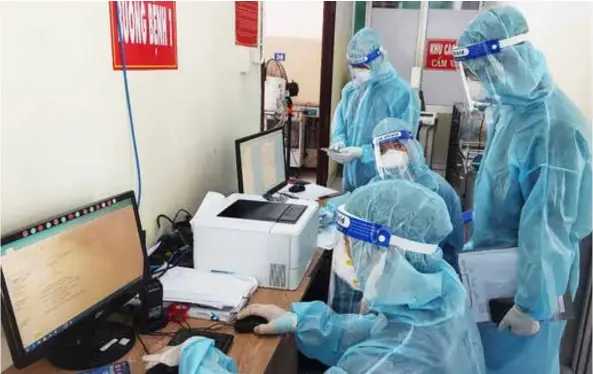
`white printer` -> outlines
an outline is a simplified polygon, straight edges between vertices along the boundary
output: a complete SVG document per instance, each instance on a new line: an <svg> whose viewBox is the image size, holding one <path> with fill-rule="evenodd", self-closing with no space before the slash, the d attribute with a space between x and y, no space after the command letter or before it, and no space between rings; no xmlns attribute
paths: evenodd
<svg viewBox="0 0 593 374"><path fill-rule="evenodd" d="M191 222L194 236L194 268L203 270L235 273L239 275L254 276L262 287L293 290L298 287L309 264L316 250L319 220L317 203L312 201L289 199L282 203L266 201L263 197L254 195L234 194L227 197L217 193L209 192Z"/></svg>

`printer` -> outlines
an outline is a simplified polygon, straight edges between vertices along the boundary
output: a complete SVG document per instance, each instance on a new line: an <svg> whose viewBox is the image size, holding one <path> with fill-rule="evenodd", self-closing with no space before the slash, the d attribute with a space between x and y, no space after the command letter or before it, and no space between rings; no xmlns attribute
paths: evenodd
<svg viewBox="0 0 593 374"><path fill-rule="evenodd" d="M296 199L289 199L281 203L267 201L261 196L236 193L227 197L209 191L191 222L194 238L194 267L201 270L234 273L239 275L255 277L262 287L290 290L295 290L299 285L316 250L319 220L318 215L318 207L316 202Z"/></svg>

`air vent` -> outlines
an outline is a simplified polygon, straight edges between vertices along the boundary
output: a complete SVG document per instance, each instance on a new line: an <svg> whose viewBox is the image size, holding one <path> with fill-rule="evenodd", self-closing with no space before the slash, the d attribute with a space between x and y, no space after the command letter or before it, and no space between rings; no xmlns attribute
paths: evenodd
<svg viewBox="0 0 593 374"><path fill-rule="evenodd" d="M270 272L269 279L270 287L279 288L286 288L286 265L282 264L270 264Z"/></svg>

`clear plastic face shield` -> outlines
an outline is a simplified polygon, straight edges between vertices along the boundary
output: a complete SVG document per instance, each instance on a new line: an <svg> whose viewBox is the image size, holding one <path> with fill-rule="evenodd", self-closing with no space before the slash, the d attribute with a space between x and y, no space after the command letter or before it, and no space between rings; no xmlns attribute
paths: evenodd
<svg viewBox="0 0 593 374"><path fill-rule="evenodd" d="M400 262L397 269L393 269L393 265L388 258L391 251L407 251L430 256L438 251L438 245L426 244L413 241L394 235L388 227L364 220L348 213L343 205L338 208L337 229L348 240L350 247L350 255L359 290L362 291L362 300L359 304L359 310L367 305L372 310L383 302L390 303L396 302L400 297L411 301L414 297L414 287L406 284L403 291L401 285L394 285L393 279L400 279L393 271L415 272L410 264L404 260ZM413 278L405 276L401 278L401 283L405 283L407 278L414 282ZM409 292L404 290L410 288ZM407 296L406 292L412 294Z"/></svg>
<svg viewBox="0 0 593 374"><path fill-rule="evenodd" d="M496 95L496 86L505 80L505 72L500 61L496 56L505 49L529 40L526 33L505 39L497 40L491 40L473 44L462 47L455 47L453 51L453 55L457 65L457 69L461 77L466 99L466 103L470 111L477 110L483 111L489 106ZM487 90L490 98L481 97L480 93L483 92L477 84L478 83Z"/></svg>
<svg viewBox="0 0 593 374"><path fill-rule="evenodd" d="M345 314L355 314L361 312L361 305L362 293L360 289L360 284L353 264L352 255L352 244L350 238L338 231L336 231L337 240L332 253L332 260L330 284L328 296L328 304L336 313Z"/></svg>
<svg viewBox="0 0 593 374"><path fill-rule="evenodd" d="M372 74L370 67L371 62L384 55L385 53L382 47L380 47L367 55L363 57L358 58L350 56L346 56L348 61L351 74L353 81L359 84L364 84L371 78Z"/></svg>
<svg viewBox="0 0 593 374"><path fill-rule="evenodd" d="M398 130L374 138L373 143L375 162L377 172L380 178L384 179L388 177L399 177L406 180L413 181L409 166L411 160L416 160L419 155L414 154L417 152L416 148L411 146L411 142L415 140L412 132L405 130Z"/></svg>

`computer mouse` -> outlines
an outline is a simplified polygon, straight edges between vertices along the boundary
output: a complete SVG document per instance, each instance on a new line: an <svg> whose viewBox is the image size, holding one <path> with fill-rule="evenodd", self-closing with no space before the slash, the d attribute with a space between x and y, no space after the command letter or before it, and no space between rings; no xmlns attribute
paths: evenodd
<svg viewBox="0 0 593 374"><path fill-rule="evenodd" d="M252 315L246 317L242 319L237 319L234 323L234 331L238 333L252 333L255 327L259 325L268 323L268 319L258 316Z"/></svg>
<svg viewBox="0 0 593 374"><path fill-rule="evenodd" d="M305 186L302 184L295 184L288 188L289 192L296 193L302 192L305 191Z"/></svg>

